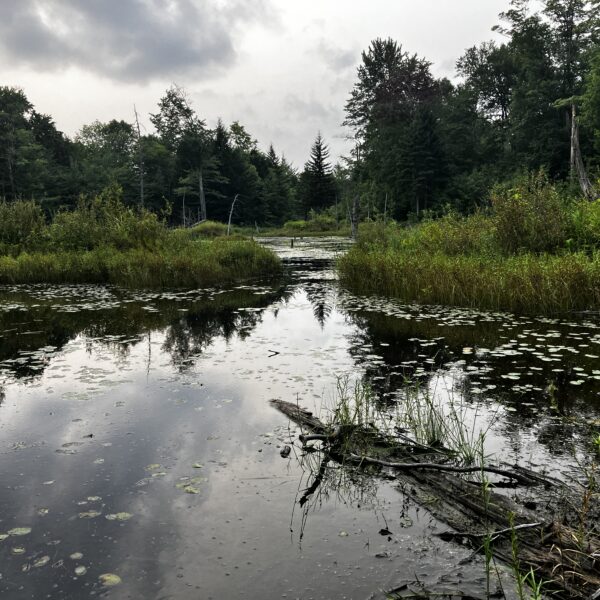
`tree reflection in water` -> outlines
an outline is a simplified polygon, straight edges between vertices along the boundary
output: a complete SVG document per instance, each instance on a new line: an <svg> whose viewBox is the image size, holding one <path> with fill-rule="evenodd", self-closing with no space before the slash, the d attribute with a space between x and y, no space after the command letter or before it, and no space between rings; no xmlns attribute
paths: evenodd
<svg viewBox="0 0 600 600"><path fill-rule="evenodd" d="M187 369L217 337L229 341L235 334L243 341L261 321L265 309L276 302L288 300L292 292L283 286L268 288L247 286L243 288L215 293L204 291L156 294L114 290L115 298L110 302L81 301L82 296L93 295L94 286L82 287L78 296L67 302L61 297L59 302L56 297L60 290L48 288L47 298L40 290L19 289L18 294L11 293L0 296L0 335L4 334L0 348L0 370L14 378L34 378L42 375L53 356L78 337L83 335L86 352L92 353L99 347L110 352L120 365L124 365L133 347L141 343L148 343L152 333L162 334L164 338L163 349L170 354L173 364L183 370Z"/></svg>
<svg viewBox="0 0 600 600"><path fill-rule="evenodd" d="M290 529L294 533L294 523L296 519L296 506L300 508L300 527L298 541L301 546L308 520L311 514L318 511L325 505L332 502L338 502L352 507L361 508L370 507L376 510L380 503L377 497L378 482L371 473L353 466L341 464L332 458L327 451L321 448L296 446L296 459L301 470L301 475L292 511Z"/></svg>

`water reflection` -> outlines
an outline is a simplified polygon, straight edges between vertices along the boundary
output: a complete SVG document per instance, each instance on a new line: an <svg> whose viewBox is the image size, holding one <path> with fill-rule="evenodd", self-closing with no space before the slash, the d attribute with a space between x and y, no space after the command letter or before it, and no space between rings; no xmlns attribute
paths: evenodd
<svg viewBox="0 0 600 600"><path fill-rule="evenodd" d="M171 355L173 363L185 370L218 337L230 341L235 335L243 341L261 320L263 310L275 302L286 302L292 292L280 285L275 287L245 286L223 291L171 292L163 294L134 294L123 290L82 286L72 290L73 296L57 303L57 295L63 300L64 290L49 286L45 289L38 287L31 297L20 288L8 290L0 302L0 330L3 334L0 350L0 371L18 378L32 377L42 374L52 358L71 341L81 335L85 337L87 350L91 353L95 346L103 346L124 360L132 348L150 336L152 331L165 333L163 350Z"/></svg>

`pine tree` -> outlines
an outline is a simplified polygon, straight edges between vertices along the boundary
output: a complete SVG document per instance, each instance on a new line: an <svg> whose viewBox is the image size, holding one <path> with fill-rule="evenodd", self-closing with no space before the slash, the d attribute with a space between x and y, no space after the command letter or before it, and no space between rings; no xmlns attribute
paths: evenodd
<svg viewBox="0 0 600 600"><path fill-rule="evenodd" d="M309 161L306 163L303 176L304 185L302 202L303 206L304 218L307 219L310 210L318 211L330 206L335 203L335 182L332 173L331 167L328 161L329 155L329 151L323 140L322 136L319 132L311 149Z"/></svg>

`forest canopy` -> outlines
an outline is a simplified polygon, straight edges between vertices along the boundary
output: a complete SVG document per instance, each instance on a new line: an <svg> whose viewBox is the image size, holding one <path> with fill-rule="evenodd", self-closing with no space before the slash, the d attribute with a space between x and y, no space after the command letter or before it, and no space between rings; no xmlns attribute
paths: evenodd
<svg viewBox="0 0 600 600"><path fill-rule="evenodd" d="M80 195L93 196L115 183L121 187L125 204L168 215L173 224L191 225L206 219L227 222L232 201L238 195L233 222L248 226L278 226L291 219L307 219L314 212L346 217L353 199L359 197L362 218L392 217L399 221L447 206L464 213L489 202L489 192L497 183L509 183L527 172L543 171L570 196L598 197L600 169L600 0L545 0L536 11L528 0L513 0L493 28L502 37L467 49L457 62L454 80L434 77L431 63L392 39L375 39L361 55L355 82L346 102L344 123L353 142L352 153L333 166L325 140L317 133L305 166L297 171L271 145L265 152L240 121L208 127L204 115L197 114L184 89L174 85L165 92L150 120L155 132L142 134L135 113L131 122L116 120L87 124L71 139L60 131L51 116L38 112L20 88L0 86L0 198L7 201L35 199L48 215L76 206Z"/></svg>

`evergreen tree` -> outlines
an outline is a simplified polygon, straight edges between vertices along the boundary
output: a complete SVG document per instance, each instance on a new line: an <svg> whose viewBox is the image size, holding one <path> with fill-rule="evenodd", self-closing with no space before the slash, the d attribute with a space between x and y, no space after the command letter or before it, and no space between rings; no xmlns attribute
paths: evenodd
<svg viewBox="0 0 600 600"><path fill-rule="evenodd" d="M310 157L305 166L302 178L303 182L302 199L304 218L307 219L310 210L319 211L332 205L335 201L335 181L332 174L332 170L328 161L329 155L329 151L323 140L319 132L311 149Z"/></svg>

